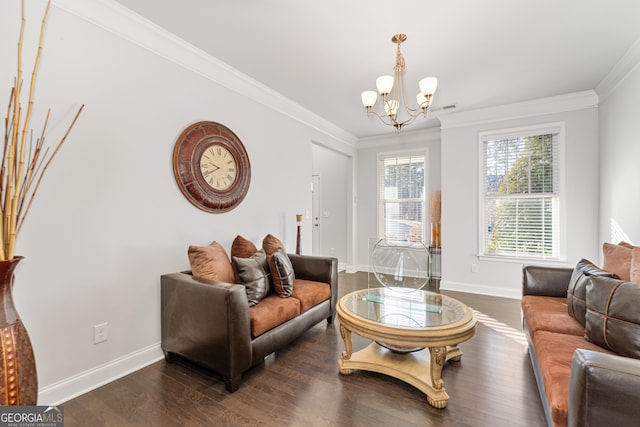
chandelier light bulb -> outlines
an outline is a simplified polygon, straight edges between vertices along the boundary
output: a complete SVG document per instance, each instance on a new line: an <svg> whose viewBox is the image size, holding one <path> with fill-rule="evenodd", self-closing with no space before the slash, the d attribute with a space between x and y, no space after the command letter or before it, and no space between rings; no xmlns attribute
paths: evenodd
<svg viewBox="0 0 640 427"><path fill-rule="evenodd" d="M420 80L419 84L420 92L425 96L434 94L436 90L438 82L438 79L434 77L430 77Z"/></svg>
<svg viewBox="0 0 640 427"><path fill-rule="evenodd" d="M376 86L379 93L383 96L388 95L391 91L393 87L394 81L394 77L389 75L385 75L377 78L376 81Z"/></svg>
<svg viewBox="0 0 640 427"><path fill-rule="evenodd" d="M369 91L362 91L361 96L362 102L365 108L370 108L374 106L376 102L378 96L377 92L372 90L367 90Z"/></svg>
<svg viewBox="0 0 640 427"><path fill-rule="evenodd" d="M397 113L399 105L399 102L396 100L389 100L384 103L384 105L385 111L387 115L391 117L395 117Z"/></svg>

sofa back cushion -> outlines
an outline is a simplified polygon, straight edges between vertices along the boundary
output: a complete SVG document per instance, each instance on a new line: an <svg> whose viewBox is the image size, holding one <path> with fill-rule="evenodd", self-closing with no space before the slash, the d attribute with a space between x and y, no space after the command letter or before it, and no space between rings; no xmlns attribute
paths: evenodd
<svg viewBox="0 0 640 427"><path fill-rule="evenodd" d="M269 234L263 239L262 246L268 256L272 255L277 249L285 249L284 244L276 237L270 234Z"/></svg>
<svg viewBox="0 0 640 427"><path fill-rule="evenodd" d="M632 257L630 275L630 281L636 283L640 283L640 247L634 247L632 250Z"/></svg>
<svg viewBox="0 0 640 427"><path fill-rule="evenodd" d="M591 342L627 357L640 358L640 297L640 284L622 281L617 279L597 276L590 276L586 296L587 305L585 335Z"/></svg>
<svg viewBox="0 0 640 427"><path fill-rule="evenodd" d="M218 242L214 241L208 246L199 246L191 245L188 249L188 255L191 267L192 275L196 278L231 283L235 283L235 275L233 267L229 258L225 250Z"/></svg>
<svg viewBox="0 0 640 427"><path fill-rule="evenodd" d="M619 279L626 281L630 281L630 274L632 255L632 249L629 244L622 242L619 244L614 244L605 242L603 245L603 264L602 269L616 274Z"/></svg>
<svg viewBox="0 0 640 427"><path fill-rule="evenodd" d="M295 274L291 262L283 248L278 248L268 259L274 289L277 294L282 297L290 297L294 288Z"/></svg>
<svg viewBox="0 0 640 427"><path fill-rule="evenodd" d="M239 283L244 284L247 295L248 302L250 307L255 305L268 295L270 287L269 276L269 268L264 251L262 250L256 252L251 256L247 258L243 258L236 256L232 257L233 263Z"/></svg>
<svg viewBox="0 0 640 427"><path fill-rule="evenodd" d="M592 275L607 277L614 277L614 274L600 269L588 260L582 258L577 264L572 274L567 292L567 307L569 315L578 321L584 328L585 324L586 302L586 289L589 277Z"/></svg>
<svg viewBox="0 0 640 427"><path fill-rule="evenodd" d="M258 250L253 242L239 235L238 234L232 243L231 250L231 257L248 258L255 254Z"/></svg>

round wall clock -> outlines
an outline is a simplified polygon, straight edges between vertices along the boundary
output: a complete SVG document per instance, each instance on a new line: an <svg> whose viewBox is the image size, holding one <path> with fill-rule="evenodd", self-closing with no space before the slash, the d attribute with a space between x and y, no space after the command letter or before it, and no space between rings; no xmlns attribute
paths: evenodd
<svg viewBox="0 0 640 427"><path fill-rule="evenodd" d="M229 211L237 206L244 198L249 188L251 175L250 161L244 146L240 140L230 129L218 123L209 121L203 121L192 124L182 132L175 144L173 155L173 166L175 178L182 193L193 205L207 212L218 213Z"/></svg>

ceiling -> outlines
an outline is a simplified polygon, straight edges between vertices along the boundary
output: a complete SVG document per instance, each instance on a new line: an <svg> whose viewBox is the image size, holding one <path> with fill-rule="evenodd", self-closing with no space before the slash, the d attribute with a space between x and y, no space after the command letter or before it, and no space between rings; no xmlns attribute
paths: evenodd
<svg viewBox="0 0 640 427"><path fill-rule="evenodd" d="M463 111L594 89L640 36L640 2L636 0L399 0L325 0L319 1L267 0L117 0L119 3L359 138L396 132L373 117L368 118L360 100L361 91L375 88L375 78L383 74L393 74L396 46L390 41L394 33L406 33L407 41L401 46L406 62L406 87L409 100L415 100L418 79L434 75L439 81L429 120L419 119L407 129L438 125L437 115ZM454 104L456 109L440 110Z"/></svg>

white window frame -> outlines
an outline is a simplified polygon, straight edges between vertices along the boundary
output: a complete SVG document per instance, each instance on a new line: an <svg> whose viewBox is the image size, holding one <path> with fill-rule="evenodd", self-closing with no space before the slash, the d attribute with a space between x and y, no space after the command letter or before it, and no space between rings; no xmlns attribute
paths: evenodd
<svg viewBox="0 0 640 427"><path fill-rule="evenodd" d="M423 156L425 165L424 168L424 204L422 222L422 242L424 243L429 237L429 233L427 227L429 227L429 165L429 149L421 149L419 150L411 150L387 152L382 152L377 154L376 171L377 176L376 185L376 191L377 231L376 229L378 239L384 238L384 219L383 198L380 193L381 185L381 180L385 178L381 174L381 169L380 165L383 160L393 158L415 156Z"/></svg>
<svg viewBox="0 0 640 427"><path fill-rule="evenodd" d="M566 168L565 157L565 122L552 122L538 125L479 132L478 157L479 164L478 173L478 257L483 260L522 262L529 262L533 260L540 262L564 262L566 258L566 206L565 173ZM558 149L557 154L557 170L558 196L558 230L556 235L557 241L553 243L557 246L557 256L536 256L493 254L486 252L486 240L485 195L484 142L491 140L536 136L545 134L557 134Z"/></svg>

